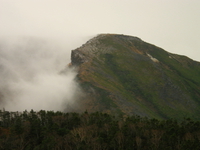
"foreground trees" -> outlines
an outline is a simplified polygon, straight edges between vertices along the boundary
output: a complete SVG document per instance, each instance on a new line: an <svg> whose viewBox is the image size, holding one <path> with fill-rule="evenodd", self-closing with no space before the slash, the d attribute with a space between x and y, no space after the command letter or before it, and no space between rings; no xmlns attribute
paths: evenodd
<svg viewBox="0 0 200 150"><path fill-rule="evenodd" d="M186 119L181 122L172 119L170 120L162 120L143 118L137 116L133 116L125 118L121 118L98 112L90 114L86 112L81 114L75 113L66 113L42 110L38 112L31 110L30 112L24 111L23 113L2 111L0 113L0 149L3 150L66 150L84 150L88 149L101 150L130 150L134 149L151 150L161 149L171 150L175 149L179 150L184 149L200 149L200 122Z"/></svg>

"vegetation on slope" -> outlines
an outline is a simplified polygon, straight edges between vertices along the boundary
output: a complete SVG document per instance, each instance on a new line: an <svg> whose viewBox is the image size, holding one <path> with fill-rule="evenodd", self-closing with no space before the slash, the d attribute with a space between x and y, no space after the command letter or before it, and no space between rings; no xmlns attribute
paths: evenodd
<svg viewBox="0 0 200 150"><path fill-rule="evenodd" d="M144 42L138 38L129 36L107 34L109 35L102 35L85 44L83 48L81 46L78 52L85 55L83 56L90 59L80 65L79 80L82 84L89 83L96 92L97 93L92 95L99 101L98 105L104 105L104 112L118 112L126 115L127 114L131 115L135 114L148 117L161 119L162 118L172 118L181 119L185 117L190 117L196 120L200 120L199 112L200 114L200 63L194 61L184 56L181 56L169 53L160 48L145 42ZM100 111L101 109L96 109Z"/></svg>

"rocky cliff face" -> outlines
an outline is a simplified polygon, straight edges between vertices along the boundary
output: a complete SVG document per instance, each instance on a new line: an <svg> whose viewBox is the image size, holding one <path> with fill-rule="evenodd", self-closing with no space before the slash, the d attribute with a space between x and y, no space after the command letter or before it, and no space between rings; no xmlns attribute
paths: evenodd
<svg viewBox="0 0 200 150"><path fill-rule="evenodd" d="M136 37L112 34L102 34L95 37L80 47L72 51L71 56L71 64L79 68L79 72L77 78L86 93L86 97L82 98L81 103L82 106L89 111L99 111L124 115L130 115L134 114L143 116L159 118L167 118L176 117L174 118L190 117L194 119L199 119L200 105L200 63L183 56L172 54L162 49L151 44L147 43Z"/></svg>

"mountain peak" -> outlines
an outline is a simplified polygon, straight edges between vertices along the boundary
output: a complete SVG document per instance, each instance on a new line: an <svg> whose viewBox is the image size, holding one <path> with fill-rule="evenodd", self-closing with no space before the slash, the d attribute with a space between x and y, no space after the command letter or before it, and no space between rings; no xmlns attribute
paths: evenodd
<svg viewBox="0 0 200 150"><path fill-rule="evenodd" d="M85 56L87 56L87 59L95 57L98 58L99 55L107 53L111 53L117 49L117 45L121 44L126 46L127 45L131 46L133 51L137 52L136 53L144 54L144 52L140 51L139 51L135 48L134 47L138 45L142 42L143 42L140 38L131 36L116 34L100 34L96 36L88 41L80 47L75 50L72 50L71 56L72 60L72 64L75 65L80 64L86 61L88 61Z"/></svg>
<svg viewBox="0 0 200 150"><path fill-rule="evenodd" d="M140 38L131 36L114 34L99 34L78 48L71 52L72 65L79 67L79 72L77 77L87 96L88 97L81 101L88 111L99 111L122 114L126 115L135 114L143 116L160 118L183 117L190 117L199 113L200 103L200 92L196 89L200 89L200 63L195 62L187 57L169 53L161 48L143 41Z"/></svg>

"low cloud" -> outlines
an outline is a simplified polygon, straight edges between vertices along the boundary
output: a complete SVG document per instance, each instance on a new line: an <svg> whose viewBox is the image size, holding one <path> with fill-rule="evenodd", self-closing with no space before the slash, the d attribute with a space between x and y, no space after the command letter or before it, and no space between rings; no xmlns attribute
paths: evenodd
<svg viewBox="0 0 200 150"><path fill-rule="evenodd" d="M53 110L58 111L67 110L67 106L74 106L77 96L77 91L81 91L74 79L77 73L72 68L68 68L67 65L70 60L70 51L55 42L49 41L43 39L26 37L27 38L20 38L4 39L6 38L0 40L0 97L1 107L11 111L15 111L32 110L30 109L39 110L43 109L48 110Z"/></svg>

